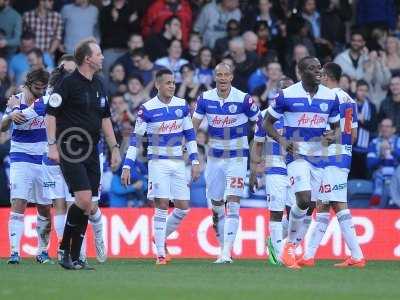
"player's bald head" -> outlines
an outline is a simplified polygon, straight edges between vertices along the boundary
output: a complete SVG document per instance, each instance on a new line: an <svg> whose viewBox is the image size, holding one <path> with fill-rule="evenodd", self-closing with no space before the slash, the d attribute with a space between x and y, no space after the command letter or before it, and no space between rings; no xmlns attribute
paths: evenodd
<svg viewBox="0 0 400 300"><path fill-rule="evenodd" d="M217 65L215 68L215 73L220 72L225 72L223 73L230 72L228 73L233 74L233 70L232 70L231 66L223 62L222 62L218 64Z"/></svg>

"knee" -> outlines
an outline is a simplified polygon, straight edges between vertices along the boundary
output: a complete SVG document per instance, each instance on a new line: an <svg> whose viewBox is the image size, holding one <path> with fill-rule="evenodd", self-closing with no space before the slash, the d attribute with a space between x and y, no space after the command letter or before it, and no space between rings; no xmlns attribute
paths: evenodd
<svg viewBox="0 0 400 300"><path fill-rule="evenodd" d="M311 195L310 191L302 191L304 192L300 192L296 193L296 196L297 204L299 208L304 210L309 208L311 201Z"/></svg>
<svg viewBox="0 0 400 300"><path fill-rule="evenodd" d="M19 199L13 199L11 203L11 211L16 213L23 214L24 214L27 203L25 200Z"/></svg>
<svg viewBox="0 0 400 300"><path fill-rule="evenodd" d="M275 222L281 222L283 217L283 211L270 211L270 221Z"/></svg>

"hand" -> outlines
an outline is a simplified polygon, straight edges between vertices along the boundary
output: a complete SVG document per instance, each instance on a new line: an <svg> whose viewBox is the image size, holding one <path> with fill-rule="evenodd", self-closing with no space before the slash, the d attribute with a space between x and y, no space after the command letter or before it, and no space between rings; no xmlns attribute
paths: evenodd
<svg viewBox="0 0 400 300"><path fill-rule="evenodd" d="M129 23L132 23L138 19L138 15L137 12L135 12L131 14L129 18Z"/></svg>
<svg viewBox="0 0 400 300"><path fill-rule="evenodd" d="M1 38L0 41L0 48L5 48L7 45L7 40L3 38Z"/></svg>
<svg viewBox="0 0 400 300"><path fill-rule="evenodd" d="M192 165L191 170L191 183L197 180L200 176L200 165L198 164L194 164L196 165Z"/></svg>
<svg viewBox="0 0 400 300"><path fill-rule="evenodd" d="M25 122L26 122L26 118L24 114L19 111L16 110L16 111L11 112L9 116L12 121L17 124L21 124Z"/></svg>
<svg viewBox="0 0 400 300"><path fill-rule="evenodd" d="M321 142L323 146L328 146L336 141L336 132L333 130L328 130L330 131L325 131L323 134L322 140Z"/></svg>
<svg viewBox="0 0 400 300"><path fill-rule="evenodd" d="M133 185L133 187L137 190L141 190L143 186L143 181L141 180L136 181Z"/></svg>
<svg viewBox="0 0 400 300"><path fill-rule="evenodd" d="M10 97L7 102L7 107L11 109L15 107L19 107L20 103L20 100L14 95L10 96Z"/></svg>
<svg viewBox="0 0 400 300"><path fill-rule="evenodd" d="M256 172L252 171L251 170L249 181L249 188L252 193L254 193L256 189L258 189L259 188L258 183Z"/></svg>
<svg viewBox="0 0 400 300"><path fill-rule="evenodd" d="M111 16L112 16L114 22L118 19L119 15L119 13L117 9L115 8L113 8L111 12Z"/></svg>
<svg viewBox="0 0 400 300"><path fill-rule="evenodd" d="M292 141L287 141L284 137L280 137L278 141L278 142L286 152L293 155L294 154L298 151L298 148L296 144Z"/></svg>
<svg viewBox="0 0 400 300"><path fill-rule="evenodd" d="M114 147L111 154L111 169L112 171L116 171L117 170L121 163L121 156L119 150L119 148L115 147Z"/></svg>
<svg viewBox="0 0 400 300"><path fill-rule="evenodd" d="M131 177L130 168L123 168L121 176L121 184L126 187L131 184Z"/></svg>
<svg viewBox="0 0 400 300"><path fill-rule="evenodd" d="M54 145L49 145L48 156L49 159L54 161L58 163L60 162L60 157L58 149L56 144L52 144Z"/></svg>

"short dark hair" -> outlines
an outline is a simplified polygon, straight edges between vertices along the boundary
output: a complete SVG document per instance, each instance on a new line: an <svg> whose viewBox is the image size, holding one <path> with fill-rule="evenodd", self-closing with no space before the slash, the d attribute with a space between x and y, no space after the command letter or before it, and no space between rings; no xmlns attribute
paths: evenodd
<svg viewBox="0 0 400 300"><path fill-rule="evenodd" d="M43 53L41 49L37 48L35 48L31 49L30 51L28 51L27 55L34 54L38 57L41 57L43 60Z"/></svg>
<svg viewBox="0 0 400 300"><path fill-rule="evenodd" d="M163 27L164 31L166 27L166 26L171 24L174 19L177 19L180 23L181 25L182 23L182 22L178 16L177 15L173 15L169 17L165 20Z"/></svg>
<svg viewBox="0 0 400 300"><path fill-rule="evenodd" d="M361 86L367 86L369 89L369 86L367 82L367 81L364 80L364 79L360 79L356 81L356 88L360 87Z"/></svg>
<svg viewBox="0 0 400 300"><path fill-rule="evenodd" d="M86 56L91 56L92 54L92 50L90 47L91 44L97 44L97 42L95 38L88 38L79 42L75 49L74 54L74 55L76 62L79 66L82 65Z"/></svg>
<svg viewBox="0 0 400 300"><path fill-rule="evenodd" d="M31 31L26 31L24 32L23 32L21 36L21 40L28 40L35 39L36 37L35 33Z"/></svg>
<svg viewBox="0 0 400 300"><path fill-rule="evenodd" d="M342 71L341 66L333 62L329 62L324 65L324 71L325 73L329 78L339 82L342 74Z"/></svg>
<svg viewBox="0 0 400 300"><path fill-rule="evenodd" d="M170 69L164 68L162 69L161 69L157 71L155 76L156 80L162 79L160 78L164 75L174 75L174 74Z"/></svg>
<svg viewBox="0 0 400 300"><path fill-rule="evenodd" d="M354 35L358 35L362 36L362 37L365 41L366 39L364 32L362 32L359 28L355 28L351 30L351 32L350 36L352 37Z"/></svg>
<svg viewBox="0 0 400 300"><path fill-rule="evenodd" d="M299 71L304 71L307 66L307 61L309 60L313 60L317 59L316 57L312 56L307 56L303 58L298 62L298 67Z"/></svg>
<svg viewBox="0 0 400 300"><path fill-rule="evenodd" d="M60 64L62 63L60 62L67 61L72 61L76 63L74 56L70 54L65 54L63 55L62 55L58 62Z"/></svg>
<svg viewBox="0 0 400 300"><path fill-rule="evenodd" d="M26 77L25 85L27 86L31 86L34 83L39 82L43 83L48 84L49 79L50 75L46 70L42 69L36 69L38 70L33 70L28 73Z"/></svg>
<svg viewBox="0 0 400 300"><path fill-rule="evenodd" d="M145 58L143 57L148 56L148 53L147 53L145 48L143 47L139 48L137 48L132 51L131 53L131 57L138 56L140 56L141 58Z"/></svg>
<svg viewBox="0 0 400 300"><path fill-rule="evenodd" d="M143 87L144 85L144 81L142 77L143 76L141 76L137 74L132 74L128 76L126 82L128 83L132 80L136 80L140 82Z"/></svg>
<svg viewBox="0 0 400 300"><path fill-rule="evenodd" d="M117 97L121 97L124 98L124 94L119 92L117 92L112 95L111 96L111 102L112 100L113 99Z"/></svg>

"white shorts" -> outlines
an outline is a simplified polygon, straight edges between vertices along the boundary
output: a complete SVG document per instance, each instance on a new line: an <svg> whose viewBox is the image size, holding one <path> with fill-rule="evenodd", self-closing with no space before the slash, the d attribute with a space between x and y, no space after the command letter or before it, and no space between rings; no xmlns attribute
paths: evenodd
<svg viewBox="0 0 400 300"><path fill-rule="evenodd" d="M42 165L43 179L43 193L45 197L53 200L58 199L64 199L67 201L75 201L70 193L67 185L64 178L59 165L47 165L43 163Z"/></svg>
<svg viewBox="0 0 400 300"><path fill-rule="evenodd" d="M293 193L304 191L311 191L311 200L316 201L319 197L319 192L320 186L322 182L323 168L317 168L307 161L303 159L297 159L287 165L289 180Z"/></svg>
<svg viewBox="0 0 400 300"><path fill-rule="evenodd" d="M34 203L38 204L47 205L52 204L52 199L46 198L43 194L43 187L42 166L38 164L29 163L23 162L15 162L10 164L10 195L11 199L21 199L26 200L30 203Z"/></svg>
<svg viewBox="0 0 400 300"><path fill-rule="evenodd" d="M149 161L148 166L149 173L148 186L148 199L161 198L175 200L190 200L190 194L189 183L186 177L186 170L185 161L176 159L155 159Z"/></svg>
<svg viewBox="0 0 400 300"><path fill-rule="evenodd" d="M320 190L320 200L325 203L332 202L347 202L347 189L348 169L339 168L334 166L329 166L324 169L323 174L322 184Z"/></svg>
<svg viewBox="0 0 400 300"><path fill-rule="evenodd" d="M267 206L270 211L284 211L286 206L292 207L294 201L294 195L291 189L289 184L289 180L288 176L284 175L276 174L267 174L265 177L266 196L267 198Z"/></svg>
<svg viewBox="0 0 400 300"><path fill-rule="evenodd" d="M245 181L247 170L247 157L227 158L220 158L208 157L205 173L206 185L206 197L210 200L220 200L225 199L226 196L236 196L243 197Z"/></svg>

